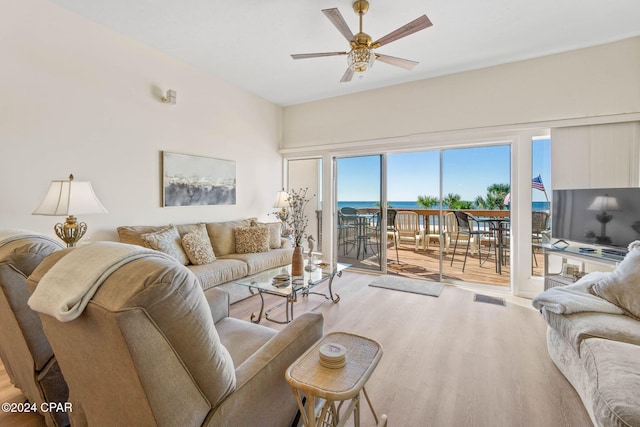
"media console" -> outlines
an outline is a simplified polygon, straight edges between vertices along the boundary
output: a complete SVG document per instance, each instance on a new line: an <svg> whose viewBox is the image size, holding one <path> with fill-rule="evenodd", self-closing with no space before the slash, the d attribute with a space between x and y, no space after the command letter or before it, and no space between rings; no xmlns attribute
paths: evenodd
<svg viewBox="0 0 640 427"><path fill-rule="evenodd" d="M534 246L542 249L544 256L544 266L545 290L557 286L562 286L571 284L575 282L576 278L566 273L566 267L570 258L579 262L579 269L580 273L585 273L585 264L601 265L607 267L607 270L612 269L623 260L626 253L619 250L571 244L567 246L556 246L549 244L534 244ZM549 273L549 255L554 256L560 256L562 259L560 272Z"/></svg>

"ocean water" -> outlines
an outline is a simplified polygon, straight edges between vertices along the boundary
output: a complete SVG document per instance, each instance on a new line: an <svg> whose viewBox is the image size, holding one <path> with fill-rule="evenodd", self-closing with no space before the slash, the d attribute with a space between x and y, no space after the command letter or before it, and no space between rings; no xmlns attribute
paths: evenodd
<svg viewBox="0 0 640 427"><path fill-rule="evenodd" d="M364 208L369 208L376 207L376 202L370 201L338 201L338 209L343 207ZM390 205L395 209L417 209L422 208L414 201L389 201L389 205ZM550 210L550 202L532 202L532 210ZM443 208L447 209L447 206L443 204Z"/></svg>

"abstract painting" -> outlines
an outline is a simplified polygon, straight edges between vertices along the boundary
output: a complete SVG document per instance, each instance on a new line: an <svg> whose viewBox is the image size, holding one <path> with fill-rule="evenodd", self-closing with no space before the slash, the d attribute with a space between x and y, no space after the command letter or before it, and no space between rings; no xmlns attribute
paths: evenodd
<svg viewBox="0 0 640 427"><path fill-rule="evenodd" d="M206 157L163 152L163 206L232 205L236 204L236 162Z"/></svg>

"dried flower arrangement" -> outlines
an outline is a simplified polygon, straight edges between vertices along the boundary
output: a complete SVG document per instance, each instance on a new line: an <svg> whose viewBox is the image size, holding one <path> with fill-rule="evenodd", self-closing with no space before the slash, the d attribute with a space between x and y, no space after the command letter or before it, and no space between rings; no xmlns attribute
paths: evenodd
<svg viewBox="0 0 640 427"><path fill-rule="evenodd" d="M289 193L288 203L289 201L288 216L284 221L290 230L294 242L294 246L301 246L302 239L306 237L306 230L308 223L308 219L305 213L305 209L310 200L315 196L315 194L308 197L308 188L297 190L289 190L288 195Z"/></svg>

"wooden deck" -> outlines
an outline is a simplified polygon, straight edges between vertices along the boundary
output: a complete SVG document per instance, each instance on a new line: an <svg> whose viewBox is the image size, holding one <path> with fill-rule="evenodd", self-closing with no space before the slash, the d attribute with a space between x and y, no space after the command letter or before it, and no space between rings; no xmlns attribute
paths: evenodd
<svg viewBox="0 0 640 427"><path fill-rule="evenodd" d="M478 256L469 254L463 271L464 258L466 245L458 246L451 265L451 251L440 260L440 250L437 236L440 229L440 211L435 209L405 209L414 212L419 216L422 226L432 238L431 244L428 249L423 249L421 245L419 250L415 251L415 245L411 242L402 241L398 248L398 258L393 241L389 242L387 248L387 273L428 280L457 283L461 281L506 287L510 287L510 271L508 250L506 250L500 273L496 267L496 256L492 249L482 247L482 263L479 262ZM380 271L375 238L370 238L366 254L357 254L357 247L353 244L347 247L348 251L345 255L343 249L339 248L338 261L352 264L353 268L358 268L375 271ZM510 210L469 210L476 218L506 218L510 216ZM544 269L543 257L540 253L536 257L537 263L533 267L533 275L542 277ZM379 212L379 208L360 208L358 212L371 214ZM442 277L439 276L442 269ZM445 210L442 214L449 212Z"/></svg>
<svg viewBox="0 0 640 427"><path fill-rule="evenodd" d="M469 254L463 273L462 270L465 247L458 247L454 259L453 265L451 266L451 254L444 256L442 260L442 280L439 275L440 267L440 252L437 242L430 244L429 249L423 250L421 246L417 252L414 245L403 241L398 248L398 262L393 241L387 245L387 273L427 280L449 282L453 283L461 281L508 287L510 286L510 270L508 256L501 268L501 274L496 272L496 258L492 252L486 262L487 248L482 248L482 256L483 262L481 266L477 256ZM347 255L339 254L338 261L351 264L355 268L360 268L370 270L378 270L378 257L369 249L365 258L356 259L356 249L351 250ZM538 267L534 266L533 275L542 276L544 266L542 254L537 254Z"/></svg>

